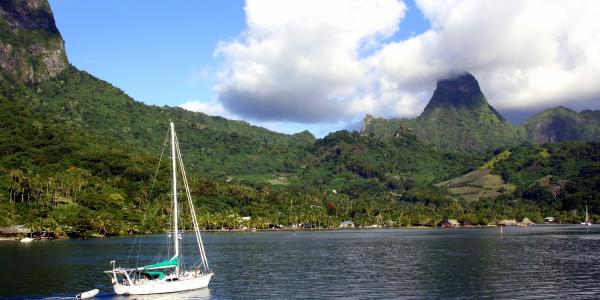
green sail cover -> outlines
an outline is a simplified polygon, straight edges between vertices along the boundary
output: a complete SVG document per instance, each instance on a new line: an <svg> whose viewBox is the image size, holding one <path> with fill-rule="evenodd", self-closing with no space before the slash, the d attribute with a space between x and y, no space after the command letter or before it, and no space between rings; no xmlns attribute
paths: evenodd
<svg viewBox="0 0 600 300"><path fill-rule="evenodd" d="M178 265L178 257L174 257L174 258L157 263L149 265L143 267L143 269L158 269L165 268L174 267Z"/></svg>

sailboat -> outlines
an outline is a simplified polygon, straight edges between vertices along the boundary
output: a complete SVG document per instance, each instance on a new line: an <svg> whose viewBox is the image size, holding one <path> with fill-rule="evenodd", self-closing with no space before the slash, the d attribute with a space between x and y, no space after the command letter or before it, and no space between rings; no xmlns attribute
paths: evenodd
<svg viewBox="0 0 600 300"><path fill-rule="evenodd" d="M581 222L582 226L583 225L591 226L592 225L590 221L589 220L588 207L586 203L586 205L585 222Z"/></svg>
<svg viewBox="0 0 600 300"><path fill-rule="evenodd" d="M173 256L165 260L148 265L133 268L117 267L115 261L111 261L112 269L104 272L110 277L115 293L119 295L142 295L168 293L193 290L207 287L213 274L209 268L191 196L175 130L174 122L170 122L170 131L172 166L172 191L173 213L173 224L172 232ZM178 227L179 219L177 192L177 180L178 168L183 182L192 221L198 251L197 262L189 268L184 267L180 256L181 250L180 239L183 243Z"/></svg>

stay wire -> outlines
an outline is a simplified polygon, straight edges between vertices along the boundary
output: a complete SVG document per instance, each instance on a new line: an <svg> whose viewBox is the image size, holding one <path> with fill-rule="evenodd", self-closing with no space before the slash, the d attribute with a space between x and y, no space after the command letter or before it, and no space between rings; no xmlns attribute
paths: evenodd
<svg viewBox="0 0 600 300"><path fill-rule="evenodd" d="M149 201L152 197L153 191L157 180L158 172L159 172L162 160L168 139L169 135L169 131L167 131L163 145L161 153L158 164L155 171L152 182L150 191L148 195L144 200L144 204L146 205L146 210L145 208L142 221L144 225L147 214L147 207L150 201ZM138 246L135 265L137 267L139 260L141 248L141 244L142 234L138 233L133 243L127 258L128 262L136 245Z"/></svg>

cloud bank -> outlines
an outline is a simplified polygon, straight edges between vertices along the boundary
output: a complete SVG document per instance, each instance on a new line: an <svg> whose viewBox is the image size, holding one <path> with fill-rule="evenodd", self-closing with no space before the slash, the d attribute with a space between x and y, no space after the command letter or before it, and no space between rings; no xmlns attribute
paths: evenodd
<svg viewBox="0 0 600 300"><path fill-rule="evenodd" d="M432 26L424 33L395 42L392 37L402 24L407 8L403 2L394 0L338 0L316 1L247 0L245 8L247 28L236 40L219 43L214 54L223 60L215 88L217 98L211 103L193 108L200 111L233 115L256 122L308 124L329 126L355 123L366 114L387 117L414 117L420 113L432 94L437 80L453 73L467 71L475 75L492 105L501 110L532 110L559 105L600 108L600 54L600 23L596 20L600 13L600 1L529 1L517 0L495 1L454 1L418 0L416 5Z"/></svg>

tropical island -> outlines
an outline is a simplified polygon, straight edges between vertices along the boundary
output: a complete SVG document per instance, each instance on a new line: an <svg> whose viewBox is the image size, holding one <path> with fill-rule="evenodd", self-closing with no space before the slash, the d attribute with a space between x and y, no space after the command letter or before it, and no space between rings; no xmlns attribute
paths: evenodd
<svg viewBox="0 0 600 300"><path fill-rule="evenodd" d="M157 107L135 101L118 88L70 65L48 2L41 0L3 1L0 5L0 228L20 224L34 232L47 232L59 237L81 237L160 232L167 230L171 208L168 196L170 177L155 177L158 168L169 169L161 155L169 119L175 122L182 141L181 151L188 164L188 177L200 224L205 230L250 228L267 229L276 227L337 228L347 220L360 227L374 226L389 227L438 226L446 219L456 219L475 225L486 225L514 219L543 223L546 216L553 216L558 223L577 223L583 220L585 207L589 207L592 222L600 222L600 111L577 112L561 107L539 112L521 125L512 125L488 103L475 77L469 74L459 74L439 81L426 108L417 119L384 119L366 115L361 131L337 131L318 139L307 131L291 135L278 133L240 121L234 121L173 107ZM191 230L191 224L182 223L180 227Z"/></svg>

